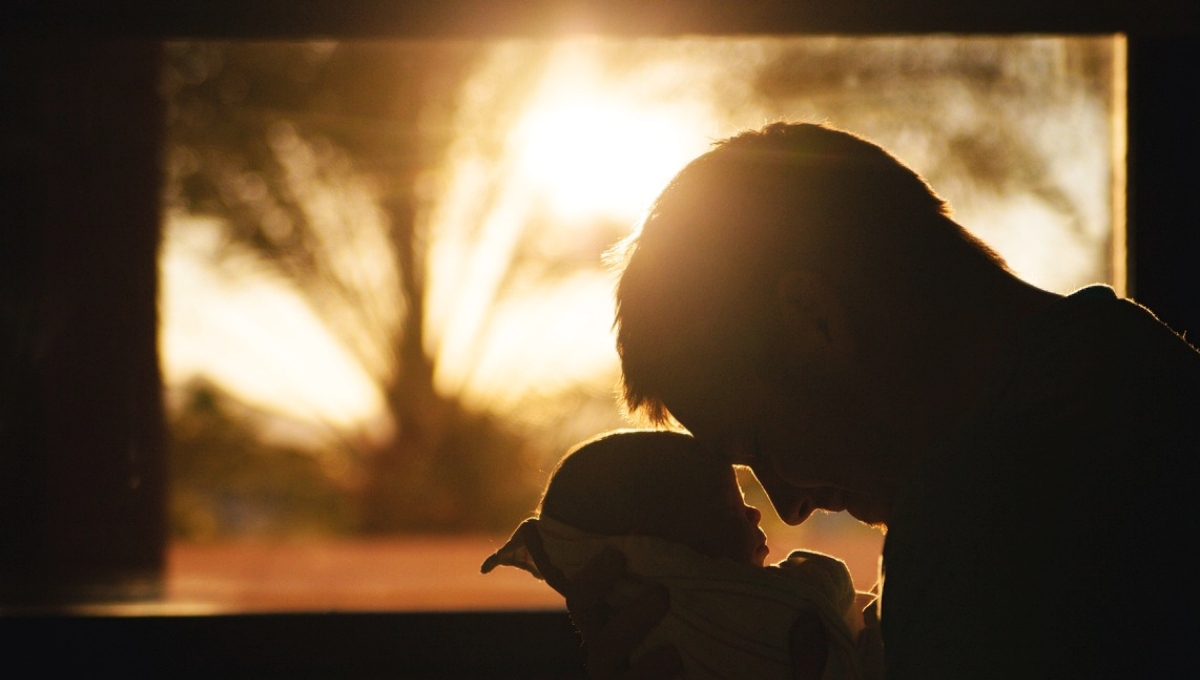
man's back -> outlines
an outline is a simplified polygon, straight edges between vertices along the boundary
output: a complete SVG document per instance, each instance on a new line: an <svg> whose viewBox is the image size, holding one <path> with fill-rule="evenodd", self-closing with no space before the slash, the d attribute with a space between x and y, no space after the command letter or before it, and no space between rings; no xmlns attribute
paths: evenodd
<svg viewBox="0 0 1200 680"><path fill-rule="evenodd" d="M1172 668L1193 597L1185 593L1188 541L1195 533L1197 505L1187 473L1200 442L1200 355L1141 309L1098 287L1069 296L1030 324L1014 341L994 378L988 397L915 475L898 500L885 547L883 621L889 678L1151 676Z"/></svg>

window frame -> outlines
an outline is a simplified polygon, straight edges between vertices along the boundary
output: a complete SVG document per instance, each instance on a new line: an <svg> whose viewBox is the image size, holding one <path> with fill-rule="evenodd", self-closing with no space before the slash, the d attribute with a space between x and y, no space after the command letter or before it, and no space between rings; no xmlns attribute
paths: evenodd
<svg viewBox="0 0 1200 680"><path fill-rule="evenodd" d="M461 38L556 35L564 31L621 35L882 34L978 33L989 34L1126 34L1128 41L1127 271L1129 292L1178 331L1200 333L1200 246L1200 228L1194 228L1200 202L1192 188L1200 184L1200 128L1200 96L1176 84L1200 82L1200 3L1176 3L1169 0L1122 0L1098 5L1081 0L1048 3L1038 0L975 4L940 0L892 3L851 0L724 2L720 0L687 1L598 0L513 2L502 0L391 1L385 0L187 0L170 4L141 0L55 0L8 3L0 12L0 34L24 42L72 40L153 42L170 39ZM385 672L402 677L430 677L461 672L480 677L581 677L581 655L564 613L436 614L299 614L228 616L78 616L64 610L37 608L0 611L0 624L16 652L7 662L15 669L40 656L43 644L75 649L75 656L49 662L115 669L141 665L155 670L246 673L261 670L292 675L373 675ZM29 468L0 489L55 485L42 469ZM25 510L10 503L0 509L0 521L15 525L26 521ZM150 408L130 416L136 423L161 428L161 409ZM64 381L87 379L84 373L67 374ZM109 340L120 342L120 329L111 329Z"/></svg>

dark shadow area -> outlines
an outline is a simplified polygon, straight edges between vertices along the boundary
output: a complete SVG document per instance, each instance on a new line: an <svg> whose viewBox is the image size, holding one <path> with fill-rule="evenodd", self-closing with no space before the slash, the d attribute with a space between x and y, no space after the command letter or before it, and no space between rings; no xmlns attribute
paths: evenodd
<svg viewBox="0 0 1200 680"><path fill-rule="evenodd" d="M8 40L0 50L0 116L5 122L0 148L0 602L40 603L147 596L156 592L165 546L165 434L157 345L157 261L160 180L158 153L164 118L162 103L156 92L160 51L157 43L76 40Z"/></svg>
<svg viewBox="0 0 1200 680"><path fill-rule="evenodd" d="M85 672L90 677L237 678L378 678L574 679L583 677L583 655L578 637L565 613L526 612L489 614L334 614L124 617L9 617L0 619L0 631L8 651L5 666L44 677L59 671Z"/></svg>
<svg viewBox="0 0 1200 680"><path fill-rule="evenodd" d="M1200 339L1200 194L1200 169L1196 160L1200 155L1200 135L1195 124L1200 118L1200 92L1195 85L1200 77L1200 41L1195 36L1131 40L1129 62L1130 126L1130 168L1131 282L1135 298L1155 312L1166 324L1189 339L1194 346Z"/></svg>

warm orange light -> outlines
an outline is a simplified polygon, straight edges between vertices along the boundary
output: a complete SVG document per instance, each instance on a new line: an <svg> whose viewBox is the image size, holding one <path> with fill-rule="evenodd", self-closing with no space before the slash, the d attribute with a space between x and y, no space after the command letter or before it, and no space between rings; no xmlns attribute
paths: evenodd
<svg viewBox="0 0 1200 680"><path fill-rule="evenodd" d="M301 419L319 419L339 427L353 427L382 409L382 398L372 379L322 323L303 297L280 281L260 271L245 268L237 277L214 266L203 242L216 239L221 225L212 220L178 217L168 222L163 259L163 316L162 339L166 380L177 385L200 373L217 382L243 401Z"/></svg>
<svg viewBox="0 0 1200 680"><path fill-rule="evenodd" d="M532 103L514 130L518 156L517 167L558 216L574 223L596 216L626 220L645 209L670 178L693 154L702 137L695 134L685 117L665 106L651 107L613 97L598 86L592 92L571 88L560 95L552 91L546 100Z"/></svg>
<svg viewBox="0 0 1200 680"><path fill-rule="evenodd" d="M442 169L446 184L431 214L427 342L436 361L435 385L444 393L457 395L478 408L528 415L521 403L584 385L598 391L609 391L616 377L617 359L610 331L612 315L611 280L603 270L599 252L570 275L543 276L546 263L526 253L551 250L546 244L588 239L588 229L631 228L670 179L689 159L703 152L715 136L719 121L705 88L685 92L662 83L692 82L704 68L688 63L675 51L665 61L633 60L622 64L615 44L583 39L563 41L546 48L533 44L500 45L463 89L464 101L456 123L457 144Z"/></svg>

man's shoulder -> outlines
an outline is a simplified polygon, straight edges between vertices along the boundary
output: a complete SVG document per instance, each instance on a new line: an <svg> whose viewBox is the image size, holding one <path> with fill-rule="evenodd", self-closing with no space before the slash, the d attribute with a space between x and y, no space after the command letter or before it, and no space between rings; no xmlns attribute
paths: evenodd
<svg viewBox="0 0 1200 680"><path fill-rule="evenodd" d="M1149 424L1143 413L1152 409L1164 414L1191 412L1200 406L1200 352L1141 305L1118 297L1105 285L1083 289L1059 301L1027 326L1013 342L991 398L989 413L1011 430L1021 418L1032 423L1043 422L1048 436L1064 432L1080 437L1079 426L1136 428L1140 423Z"/></svg>
<svg viewBox="0 0 1200 680"><path fill-rule="evenodd" d="M1200 352L1187 340L1186 335L1177 332L1164 323L1148 308L1131 299L1118 297L1105 287L1090 287L1067 297L1066 301L1075 302L1080 313L1068 316L1067 321L1078 326L1077 332L1086 335L1075 340L1118 352L1109 356L1111 363L1132 362L1136 365L1168 364L1191 369L1193 373L1200 372Z"/></svg>
<svg viewBox="0 0 1200 680"><path fill-rule="evenodd" d="M1185 586L1177 545L1193 532L1200 510L1184 474L1200 443L1200 354L1142 307L1095 290L1056 309L1026 334L987 404L959 429L911 480L886 536L883 620L891 670L893 652L901 673L954 667L974 677L989 660L1023 678L1031 663L1090 665L1116 639L1173 619L1176 590ZM933 659L930 648L976 650L953 657ZM1022 630L1022 649L1005 646L1014 641L997 631Z"/></svg>

